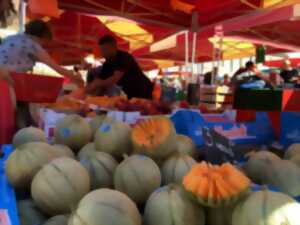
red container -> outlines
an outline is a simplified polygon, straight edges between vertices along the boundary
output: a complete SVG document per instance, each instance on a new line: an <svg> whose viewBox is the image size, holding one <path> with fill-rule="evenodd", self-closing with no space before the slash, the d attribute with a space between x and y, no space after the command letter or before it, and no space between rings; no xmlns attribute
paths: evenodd
<svg viewBox="0 0 300 225"><path fill-rule="evenodd" d="M14 86L16 94L16 97L18 101L37 103L48 103L55 102L62 88L64 80L63 78L45 76L41 75L22 74L12 73L12 77L15 83Z"/></svg>
<svg viewBox="0 0 300 225"><path fill-rule="evenodd" d="M0 99L0 147L4 144L10 144L12 140L13 135L15 131L15 110L13 104L11 100L9 88L8 84L4 81L0 79L0 88L1 92Z"/></svg>

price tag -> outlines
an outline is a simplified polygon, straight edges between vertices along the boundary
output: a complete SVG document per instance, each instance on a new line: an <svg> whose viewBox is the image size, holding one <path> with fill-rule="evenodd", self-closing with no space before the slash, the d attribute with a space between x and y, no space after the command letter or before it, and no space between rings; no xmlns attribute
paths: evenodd
<svg viewBox="0 0 300 225"><path fill-rule="evenodd" d="M107 116L112 118L118 121L122 121L123 123L124 119L124 112L120 111L109 111L107 114Z"/></svg>
<svg viewBox="0 0 300 225"><path fill-rule="evenodd" d="M6 209L0 209L0 225L11 225L11 222L9 217L8 212Z"/></svg>
<svg viewBox="0 0 300 225"><path fill-rule="evenodd" d="M141 113L139 112L129 112L125 113L125 122L129 124L135 124L141 117Z"/></svg>

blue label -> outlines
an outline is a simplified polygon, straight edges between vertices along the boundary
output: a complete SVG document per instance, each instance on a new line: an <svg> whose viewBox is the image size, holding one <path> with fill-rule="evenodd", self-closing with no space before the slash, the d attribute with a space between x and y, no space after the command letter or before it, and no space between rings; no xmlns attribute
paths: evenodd
<svg viewBox="0 0 300 225"><path fill-rule="evenodd" d="M70 137L71 133L70 129L66 128L62 129L62 133L61 131L63 137L68 138L66 137Z"/></svg>
<svg viewBox="0 0 300 225"><path fill-rule="evenodd" d="M106 123L102 124L99 130L100 130L100 131L105 133L110 131L111 129L111 125Z"/></svg>
<svg viewBox="0 0 300 225"><path fill-rule="evenodd" d="M149 159L147 156L143 155L138 155L138 158L142 160L146 160Z"/></svg>

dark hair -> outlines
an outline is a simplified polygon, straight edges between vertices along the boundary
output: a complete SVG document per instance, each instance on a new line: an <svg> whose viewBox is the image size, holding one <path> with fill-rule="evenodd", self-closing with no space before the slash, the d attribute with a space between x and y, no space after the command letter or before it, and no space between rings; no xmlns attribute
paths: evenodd
<svg viewBox="0 0 300 225"><path fill-rule="evenodd" d="M9 25L9 21L12 16L16 15L16 11L12 0L1 0L0 5L0 27L4 27L5 28Z"/></svg>
<svg viewBox="0 0 300 225"><path fill-rule="evenodd" d="M246 68L249 69L254 66L254 63L252 61L248 61L246 64Z"/></svg>
<svg viewBox="0 0 300 225"><path fill-rule="evenodd" d="M46 38L51 39L52 37L52 33L50 27L44 21L40 20L33 20L26 24L25 29L25 33L29 35L35 36L41 38Z"/></svg>
<svg viewBox="0 0 300 225"><path fill-rule="evenodd" d="M98 42L99 45L111 44L112 45L117 45L117 41L116 40L113 36L109 35L104 35L106 36L101 37Z"/></svg>

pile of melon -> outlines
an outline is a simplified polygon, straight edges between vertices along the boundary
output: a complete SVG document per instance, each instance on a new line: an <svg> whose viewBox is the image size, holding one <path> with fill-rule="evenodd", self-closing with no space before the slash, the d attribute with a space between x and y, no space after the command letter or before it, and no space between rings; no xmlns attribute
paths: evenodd
<svg viewBox="0 0 300 225"><path fill-rule="evenodd" d="M167 117L159 116L151 117L140 122L132 127L124 123L105 116L97 116L88 122L83 118L77 115L68 115L57 123L55 130L55 141L53 145L48 144L42 131L36 128L27 128L18 132L14 139L15 150L7 160L5 169L9 182L19 191L30 193L30 198L18 202L18 209L21 225L32 225L36 224L51 225L185 225L235 225L252 224L251 219L258 221L254 224L275 225L289 224L298 225L297 212L300 207L292 198L287 195L266 190L254 193L250 191L251 180L239 169L228 163L220 165L212 165L204 161L197 162L197 153L195 145L191 139L185 136L177 134L172 122ZM274 165L274 174L282 164L275 166L281 159L264 153L257 154L253 163L250 158L247 170L251 178L257 176L262 180L266 179L267 175L262 176L255 168L266 169L266 164ZM294 159L291 168L297 163L296 155L298 150L291 150L286 156ZM292 191L296 195L298 186ZM251 218L245 214L251 211ZM282 205L282 209L277 206Z"/></svg>

